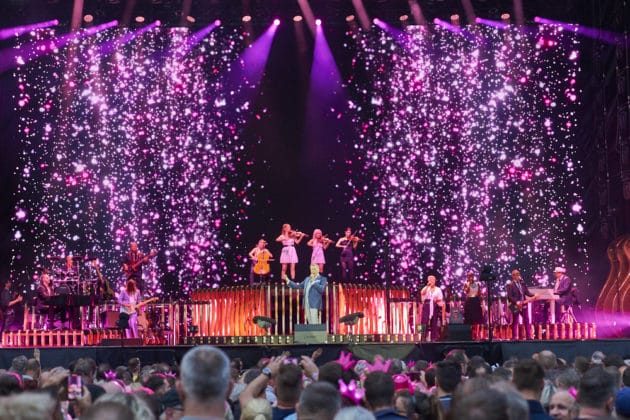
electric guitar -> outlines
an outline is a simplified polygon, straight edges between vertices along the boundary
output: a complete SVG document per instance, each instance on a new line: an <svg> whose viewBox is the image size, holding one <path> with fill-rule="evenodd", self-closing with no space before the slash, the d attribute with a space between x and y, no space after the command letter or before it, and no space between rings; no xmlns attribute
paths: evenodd
<svg viewBox="0 0 630 420"><path fill-rule="evenodd" d="M515 314L517 314L521 312L524 306L533 301L538 300L541 294L539 293L538 293L533 296L530 297L526 297L525 300L520 301L516 303L510 303L508 306L511 312Z"/></svg>
<svg viewBox="0 0 630 420"><path fill-rule="evenodd" d="M129 310L131 314L135 313L138 309L150 303L158 300L160 298L156 297L152 297L152 298L146 300L135 304L120 304L125 307Z"/></svg>
<svg viewBox="0 0 630 420"><path fill-rule="evenodd" d="M123 264L123 269L128 279L130 278L139 271L142 264L148 263L148 260L156 256L158 251L156 249L152 249L149 254L143 257L132 263L127 264Z"/></svg>

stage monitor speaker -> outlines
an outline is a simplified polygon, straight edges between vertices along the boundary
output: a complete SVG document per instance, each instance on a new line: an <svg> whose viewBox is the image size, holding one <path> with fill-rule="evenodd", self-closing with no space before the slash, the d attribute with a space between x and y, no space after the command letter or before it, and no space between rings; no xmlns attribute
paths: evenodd
<svg viewBox="0 0 630 420"><path fill-rule="evenodd" d="M143 346L143 338L124 338L122 339L103 339L101 342L101 346L108 346L129 347L134 347Z"/></svg>
<svg viewBox="0 0 630 420"><path fill-rule="evenodd" d="M108 310L106 311L101 312L101 324L103 328L119 328L116 324L117 320L118 322L120 311Z"/></svg>
<svg viewBox="0 0 630 420"><path fill-rule="evenodd" d="M452 341L472 341L472 333L471 326L466 324L447 324L447 340Z"/></svg>
<svg viewBox="0 0 630 420"><path fill-rule="evenodd" d="M326 324L295 324L294 329L294 344L322 344L326 342L327 338L327 328Z"/></svg>

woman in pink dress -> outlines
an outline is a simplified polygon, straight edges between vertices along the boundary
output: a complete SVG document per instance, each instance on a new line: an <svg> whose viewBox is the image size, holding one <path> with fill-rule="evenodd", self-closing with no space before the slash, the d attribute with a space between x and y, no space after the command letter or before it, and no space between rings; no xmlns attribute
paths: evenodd
<svg viewBox="0 0 630 420"><path fill-rule="evenodd" d="M324 252L333 241L323 236L321 229L315 229L313 232L313 238L308 241L307 245L313 248L311 259L311 264L315 264L318 265L320 273L324 273L324 269L325 259Z"/></svg>
<svg viewBox="0 0 630 420"><path fill-rule="evenodd" d="M295 265L298 261L297 253L295 249L295 245L299 244L305 235L304 233L292 230L290 224L283 224L281 234L276 238L276 242L281 242L283 246L280 257L281 269L281 279L285 279L286 275L287 266L291 267L290 268L291 280L295 279Z"/></svg>

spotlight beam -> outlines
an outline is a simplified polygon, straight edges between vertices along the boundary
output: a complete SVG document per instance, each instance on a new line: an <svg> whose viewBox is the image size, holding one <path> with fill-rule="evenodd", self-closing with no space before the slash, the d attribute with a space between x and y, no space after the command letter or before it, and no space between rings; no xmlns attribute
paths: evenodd
<svg viewBox="0 0 630 420"><path fill-rule="evenodd" d="M182 5L182 7L180 19L180 25L183 26L187 26L188 22L187 18L190 14L192 4L192 0L183 0Z"/></svg>
<svg viewBox="0 0 630 420"><path fill-rule="evenodd" d="M309 29L313 35L315 35L316 27L314 14L309 4L308 0L298 0L299 5L303 16Z"/></svg>
<svg viewBox="0 0 630 420"><path fill-rule="evenodd" d="M622 46L626 44L627 38L622 34L616 33L595 28L588 27L565 22L558 21L536 16L533 20L538 23L553 25L557 25L565 29L575 31L581 35L604 42L609 44Z"/></svg>
<svg viewBox="0 0 630 420"><path fill-rule="evenodd" d="M207 35L220 25L220 20L216 20L211 24L189 36L187 40L185 50L183 51L183 55L190 51L193 47L203 40Z"/></svg>
<svg viewBox="0 0 630 420"><path fill-rule="evenodd" d="M15 67L19 65L23 65L32 60L61 48L71 42L94 34L102 30L118 25L118 21L114 20L79 32L72 32L53 40L42 41L25 45L17 49L7 49L0 51L0 73Z"/></svg>
<svg viewBox="0 0 630 420"><path fill-rule="evenodd" d="M507 23L490 20L478 17L476 19L476 23L478 23L489 26L495 27L500 29L504 29L508 27L509 26Z"/></svg>
<svg viewBox="0 0 630 420"><path fill-rule="evenodd" d="M0 30L0 40L4 40L13 36L19 36L27 32L38 29L59 25L59 22L56 18L55 20L51 20L28 25L9 28L3 29Z"/></svg>
<svg viewBox="0 0 630 420"><path fill-rule="evenodd" d="M414 22L418 25L428 26L427 25L427 21L417 0L409 0L409 4L410 12L414 19Z"/></svg>
<svg viewBox="0 0 630 420"><path fill-rule="evenodd" d="M367 12L365 8L362 0L352 0L352 3L357 13L360 22L362 27L366 31L370 29L371 25L370 19Z"/></svg>
<svg viewBox="0 0 630 420"><path fill-rule="evenodd" d="M84 1L82 0L74 0L73 7L71 22L71 31L76 31L81 28L81 21L82 21Z"/></svg>
<svg viewBox="0 0 630 420"><path fill-rule="evenodd" d="M99 47L99 56L107 56L111 54L115 51L117 46L129 43L131 41L135 38L147 32L160 25L160 21L156 21L148 25L144 26L138 30L128 33L115 39L102 44Z"/></svg>
<svg viewBox="0 0 630 420"><path fill-rule="evenodd" d="M467 21L467 23L474 26L476 23L476 19L475 21L476 16L471 0L462 0L462 4L466 15Z"/></svg>
<svg viewBox="0 0 630 420"><path fill-rule="evenodd" d="M515 23L520 26L524 26L525 22L522 0L514 0L513 5L514 5L514 9Z"/></svg>

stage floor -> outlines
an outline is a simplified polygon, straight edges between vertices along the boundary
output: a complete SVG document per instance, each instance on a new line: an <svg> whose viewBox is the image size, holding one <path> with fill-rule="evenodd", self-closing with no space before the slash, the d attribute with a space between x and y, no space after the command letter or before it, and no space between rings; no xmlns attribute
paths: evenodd
<svg viewBox="0 0 630 420"><path fill-rule="evenodd" d="M542 350L550 350L571 364L576 356L590 357L596 349L608 355L613 354L625 356L630 353L630 339L603 339L598 340L534 341L506 341L494 342L454 341L411 343L381 343L285 345L218 345L232 358L242 358L245 367L253 366L260 358L276 355L288 350L293 356L309 355L320 346L324 351L316 363L320 364L337 359L341 350L351 351L356 359L370 359L379 354L387 358L399 358L405 360L427 360L433 362L441 360L448 351L455 349L464 349L469 356L479 355L493 365L500 364L512 357L524 358ZM68 366L70 362L81 357L91 357L99 363L108 363L114 367L125 364L131 357L139 357L144 365L160 362L178 363L186 352L193 346L131 346L118 345L112 346L58 347L39 348L42 367ZM0 368L8 369L13 358L19 355L33 357L34 348L0 348Z"/></svg>

